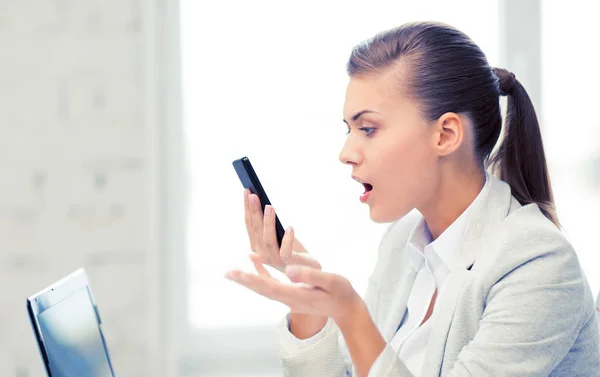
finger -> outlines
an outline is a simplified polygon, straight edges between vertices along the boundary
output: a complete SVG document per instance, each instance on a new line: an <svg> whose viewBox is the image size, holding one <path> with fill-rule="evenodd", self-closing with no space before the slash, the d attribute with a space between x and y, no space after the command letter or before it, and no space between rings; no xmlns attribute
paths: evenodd
<svg viewBox="0 0 600 377"><path fill-rule="evenodd" d="M255 252L261 256L262 260L266 263L270 263L268 256L265 252L263 242L263 215L260 200L256 194L250 194L249 197L251 213L252 220L253 226L253 235L255 243Z"/></svg>
<svg viewBox="0 0 600 377"><path fill-rule="evenodd" d="M259 275L262 276L272 278L271 274L267 271L263 264L262 264L260 256L256 254L251 254L249 255Z"/></svg>
<svg viewBox="0 0 600 377"><path fill-rule="evenodd" d="M299 265L291 265L286 268L286 274L291 281L296 282L302 282L318 288L320 288L328 292L335 290L336 286L341 283L342 277L338 275L327 273L311 267Z"/></svg>
<svg viewBox="0 0 600 377"><path fill-rule="evenodd" d="M270 263L273 266L282 270L284 266L279 254L280 253L279 246L277 240L275 225L275 213L274 208L270 205L266 205L265 208L263 224L263 234L264 252L268 255Z"/></svg>
<svg viewBox="0 0 600 377"><path fill-rule="evenodd" d="M249 195L250 191L248 189L244 189L244 216L246 228L250 242L251 248L254 252L258 252L255 248L255 241L256 237L255 236L250 205Z"/></svg>
<svg viewBox="0 0 600 377"><path fill-rule="evenodd" d="M311 289L300 286L296 286L288 284L283 284L277 280L236 270L227 273L225 277L257 293L270 299L278 301L288 305L298 302L308 301L307 295L310 293Z"/></svg>
<svg viewBox="0 0 600 377"><path fill-rule="evenodd" d="M295 285L283 284L275 280L239 271L231 271L226 274L227 278L267 298L284 304L296 312L319 315L327 315L327 313L323 313L323 303L328 304L331 300L330 294L320 289L302 285Z"/></svg>
<svg viewBox="0 0 600 377"><path fill-rule="evenodd" d="M293 248L295 236L293 228L290 225L285 231L280 250L280 257L283 262L287 264L291 261L292 258Z"/></svg>

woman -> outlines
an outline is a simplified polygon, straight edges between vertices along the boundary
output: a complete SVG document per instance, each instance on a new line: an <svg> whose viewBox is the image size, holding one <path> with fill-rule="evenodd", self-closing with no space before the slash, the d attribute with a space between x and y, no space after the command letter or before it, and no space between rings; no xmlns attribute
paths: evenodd
<svg viewBox="0 0 600 377"><path fill-rule="evenodd" d="M280 250L276 243L273 208L267 207L263 216L256 196L245 193L246 223L258 275L231 270L227 277L265 296L288 305L292 309L281 327L282 364L287 376L341 377L350 375L375 377L426 376L599 376L600 367L599 334L593 299L575 252L561 232L555 210L538 122L530 99L520 82L507 70L490 67L483 52L467 36L452 27L436 23L412 23L381 33L354 48L347 66L350 78L343 109L349 135L339 159L352 167L353 177L367 188L361 200L368 204L373 222L391 222L380 243L377 264L370 279L364 302L344 277L323 272L288 229ZM284 271L295 284L282 284L268 275L263 262ZM508 96L508 109L502 141L497 145L502 126L499 96Z"/></svg>

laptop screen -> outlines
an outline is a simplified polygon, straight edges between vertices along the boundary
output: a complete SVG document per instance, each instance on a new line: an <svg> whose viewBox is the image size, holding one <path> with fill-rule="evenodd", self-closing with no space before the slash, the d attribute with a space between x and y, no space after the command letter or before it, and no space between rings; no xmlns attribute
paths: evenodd
<svg viewBox="0 0 600 377"><path fill-rule="evenodd" d="M37 316L47 354L51 373L53 377L79 377L83 376L96 377L112 377L111 367L106 354L103 339L100 332L95 310L89 295L87 287L82 287L61 301L42 312Z"/></svg>

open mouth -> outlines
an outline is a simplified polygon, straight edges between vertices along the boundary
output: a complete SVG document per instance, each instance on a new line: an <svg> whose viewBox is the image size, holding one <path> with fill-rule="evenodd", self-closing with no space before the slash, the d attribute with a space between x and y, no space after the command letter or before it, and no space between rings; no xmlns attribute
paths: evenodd
<svg viewBox="0 0 600 377"><path fill-rule="evenodd" d="M373 186L369 183L364 182L362 179L357 176L352 175L354 176L351 177L358 182L364 187L364 191L362 195L360 197L361 202L366 203L368 198L369 198L370 194L373 189Z"/></svg>
<svg viewBox="0 0 600 377"><path fill-rule="evenodd" d="M372 189L373 191L373 186L370 184L366 183L362 183L362 186L363 184L365 190L363 194L360 197L360 201L364 203L366 203L368 199L370 196Z"/></svg>

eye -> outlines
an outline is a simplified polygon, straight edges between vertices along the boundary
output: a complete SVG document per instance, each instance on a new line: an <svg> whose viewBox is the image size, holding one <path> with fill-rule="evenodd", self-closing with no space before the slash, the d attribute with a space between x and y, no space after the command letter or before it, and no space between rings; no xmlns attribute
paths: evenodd
<svg viewBox="0 0 600 377"><path fill-rule="evenodd" d="M367 136L370 136L375 130L375 128L369 127L362 127L358 129L366 133Z"/></svg>
<svg viewBox="0 0 600 377"><path fill-rule="evenodd" d="M366 136L370 136L375 130L375 128L371 127L362 127L358 130L365 132ZM350 134L351 129L349 127L346 133L346 135Z"/></svg>

